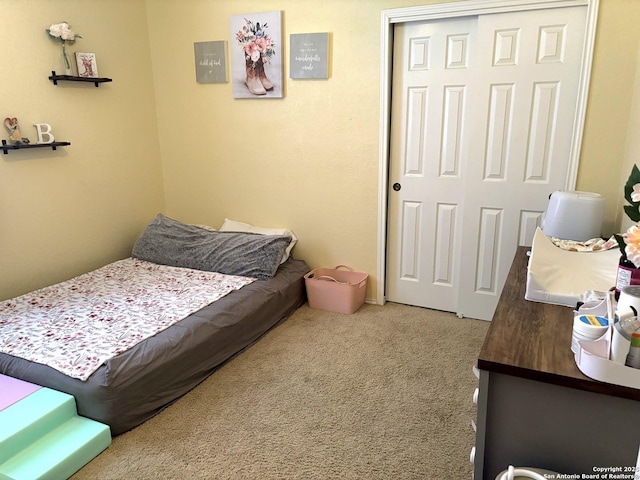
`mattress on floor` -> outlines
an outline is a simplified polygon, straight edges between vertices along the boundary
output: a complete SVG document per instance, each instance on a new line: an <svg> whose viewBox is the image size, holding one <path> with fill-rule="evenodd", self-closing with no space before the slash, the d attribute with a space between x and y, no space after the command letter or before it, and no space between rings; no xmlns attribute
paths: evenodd
<svg viewBox="0 0 640 480"><path fill-rule="evenodd" d="M305 302L304 275L310 270L304 261L291 259L279 267L277 274L272 279L253 282L190 315L176 324L107 361L85 381L69 377L50 367L0 352L0 373L73 395L76 399L79 414L110 426L113 435L121 434L150 418L203 381L221 364L255 342L269 330L284 320Z"/></svg>

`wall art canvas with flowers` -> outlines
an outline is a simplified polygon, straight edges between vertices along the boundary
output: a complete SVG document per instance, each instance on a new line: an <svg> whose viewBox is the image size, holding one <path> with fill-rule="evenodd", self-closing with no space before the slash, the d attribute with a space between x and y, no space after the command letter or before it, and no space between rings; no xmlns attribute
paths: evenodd
<svg viewBox="0 0 640 480"><path fill-rule="evenodd" d="M230 20L231 41L230 48L232 87L234 98L283 98L283 75L281 11L273 11L232 16Z"/></svg>

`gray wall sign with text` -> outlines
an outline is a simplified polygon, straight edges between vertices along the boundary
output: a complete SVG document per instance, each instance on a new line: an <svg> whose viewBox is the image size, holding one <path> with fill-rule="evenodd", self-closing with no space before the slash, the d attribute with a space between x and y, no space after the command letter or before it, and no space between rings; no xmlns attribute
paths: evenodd
<svg viewBox="0 0 640 480"><path fill-rule="evenodd" d="M194 45L196 79L198 83L225 83L228 81L226 64L226 41L210 41L208 42L195 42Z"/></svg>
<svg viewBox="0 0 640 480"><path fill-rule="evenodd" d="M295 79L327 79L329 75L328 67L329 37L329 33L309 33L305 34L290 34L290 78Z"/></svg>

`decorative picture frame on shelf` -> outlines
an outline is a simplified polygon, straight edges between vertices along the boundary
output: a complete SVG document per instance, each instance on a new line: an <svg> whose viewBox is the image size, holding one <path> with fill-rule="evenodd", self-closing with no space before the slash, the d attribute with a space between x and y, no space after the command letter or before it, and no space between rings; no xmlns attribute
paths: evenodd
<svg viewBox="0 0 640 480"><path fill-rule="evenodd" d="M95 78L99 77L97 64L96 57L95 53L83 52L76 52L75 55L78 74L79 77Z"/></svg>
<svg viewBox="0 0 640 480"><path fill-rule="evenodd" d="M228 77L226 59L227 41L208 41L206 42L194 42L194 49L196 80L199 83L228 83Z"/></svg>
<svg viewBox="0 0 640 480"><path fill-rule="evenodd" d="M230 32L231 44L230 51L233 98L280 98L284 97L283 74L283 51L281 19L282 11L265 12L230 16Z"/></svg>
<svg viewBox="0 0 640 480"><path fill-rule="evenodd" d="M329 79L329 33L303 33L303 34L290 34L290 78L295 79Z"/></svg>

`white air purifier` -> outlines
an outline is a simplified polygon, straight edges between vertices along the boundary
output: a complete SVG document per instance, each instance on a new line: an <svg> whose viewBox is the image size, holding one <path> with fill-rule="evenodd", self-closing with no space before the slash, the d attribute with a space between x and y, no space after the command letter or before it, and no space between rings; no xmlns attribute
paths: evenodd
<svg viewBox="0 0 640 480"><path fill-rule="evenodd" d="M598 193L575 191L555 191L550 195L548 206L542 217L541 229L548 236L565 240L584 241L601 236L604 210L604 197Z"/></svg>

